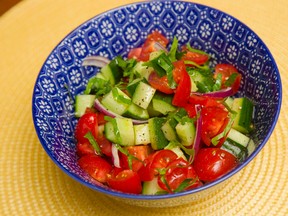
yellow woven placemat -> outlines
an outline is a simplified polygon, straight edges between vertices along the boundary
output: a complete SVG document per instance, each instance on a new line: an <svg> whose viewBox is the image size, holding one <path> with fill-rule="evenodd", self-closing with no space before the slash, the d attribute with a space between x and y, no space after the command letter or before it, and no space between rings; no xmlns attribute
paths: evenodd
<svg viewBox="0 0 288 216"><path fill-rule="evenodd" d="M288 5L287 0L253 0L232 1L226 0L216 1L211 0L195 1L217 8L234 16L248 25L259 35L270 49L279 67L284 91L282 109L277 126L269 141L260 154L243 170L230 180L222 190L215 191L208 196L192 203L177 207L158 209L150 209L131 206L116 202L81 185L70 178L54 165L41 146L34 130L31 111L31 101L34 82L42 64L55 45L70 31L86 20L106 10L133 1L129 0L118 1L114 0L97 1L89 0L40 0L23 0L0 18L0 131L0 215L116 215L156 215L288 215L288 154L287 150L288 132L287 98L288 74L288 29L287 25L288 15L287 11Z"/></svg>

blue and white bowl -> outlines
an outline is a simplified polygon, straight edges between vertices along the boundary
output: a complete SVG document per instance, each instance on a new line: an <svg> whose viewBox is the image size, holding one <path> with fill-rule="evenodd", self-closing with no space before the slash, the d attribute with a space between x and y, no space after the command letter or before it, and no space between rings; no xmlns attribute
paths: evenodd
<svg viewBox="0 0 288 216"><path fill-rule="evenodd" d="M41 69L34 87L32 109L35 128L41 143L49 156L64 172L77 181L90 188L114 198L134 205L145 206L164 207L183 204L202 197L222 185L224 181L236 174L254 158L264 146L269 138L276 124L280 110L282 94L280 75L275 62L269 50L260 38L247 26L235 18L216 9L193 3L181 1L161 0L163 1L150 1L132 4L117 8L96 16L82 24L65 37L48 56ZM118 55L126 56L131 48L141 46L148 34L155 30L161 31L171 42L175 35L181 44L189 43L196 48L201 49L210 54L212 58L212 66L220 62L233 64L243 75L239 96L247 96L256 104L255 117L255 125L256 129L253 135L257 148L246 160L230 173L215 181L200 188L175 194L151 196L125 194L113 191L90 178L77 164L77 157L75 151L74 129L77 121L74 115L74 97L85 89L88 80L98 72L98 68L90 67L81 67L82 61L86 56L95 55L105 56L111 59Z"/></svg>

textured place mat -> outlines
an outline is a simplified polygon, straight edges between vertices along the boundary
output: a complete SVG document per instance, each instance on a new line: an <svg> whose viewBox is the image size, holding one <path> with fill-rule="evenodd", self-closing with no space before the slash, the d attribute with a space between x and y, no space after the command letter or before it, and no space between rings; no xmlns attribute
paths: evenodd
<svg viewBox="0 0 288 216"><path fill-rule="evenodd" d="M287 12L288 2L283 0L276 1L256 0L230 1L226 0L218 1L206 0L197 2L217 8L234 16L248 25L259 35L270 49L280 69L284 89L282 108L278 123L267 145L249 165L230 180L221 190L217 190L202 199L178 207L158 209L154 209L135 207L112 200L79 184L61 171L46 154L37 138L32 121L31 102L33 86L42 63L54 47L66 34L86 20L108 9L132 2L128 0L119 1L115 0L98 1L88 0L66 0L56 1L44 0L40 1L32 0L24 0L0 17L0 125L0 215L116 215L184 215L288 215L288 153L287 149L288 133L288 100L286 86L288 86L288 43Z"/></svg>

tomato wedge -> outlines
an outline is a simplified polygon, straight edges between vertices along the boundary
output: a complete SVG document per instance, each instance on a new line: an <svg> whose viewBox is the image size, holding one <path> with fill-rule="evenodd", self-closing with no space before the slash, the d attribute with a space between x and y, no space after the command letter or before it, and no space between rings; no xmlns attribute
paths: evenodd
<svg viewBox="0 0 288 216"><path fill-rule="evenodd" d="M141 53L138 59L138 60L143 61L148 61L150 56L150 53L156 51L155 47L154 46L155 42L157 42L161 44L162 46L166 47L169 42L169 40L159 32L157 31L155 31L148 35L148 36L142 47Z"/></svg>
<svg viewBox="0 0 288 216"><path fill-rule="evenodd" d="M178 156L173 151L169 150L161 150L149 155L144 161L144 166L141 167L138 172L142 181L151 181L154 177L154 176L158 175L158 173L159 169L164 168L172 161L174 161Z"/></svg>
<svg viewBox="0 0 288 216"><path fill-rule="evenodd" d="M92 177L100 182L105 183L107 182L107 176L110 172L112 170L112 166L104 159L101 157L97 155L88 154L81 157L78 161L79 166L84 170Z"/></svg>
<svg viewBox="0 0 288 216"><path fill-rule="evenodd" d="M228 113L229 112L219 107L214 106L210 106L208 107L203 107L202 110L202 128L201 135L202 141L208 146L212 145L211 144L211 139L223 131L227 125L229 120Z"/></svg>
<svg viewBox="0 0 288 216"><path fill-rule="evenodd" d="M126 147L126 149L129 153L129 154L133 156L138 159L132 159L132 170L136 172L144 165L144 160L147 158L151 151L151 147L147 145L139 146L132 146ZM130 169L129 165L128 158L125 154L121 153L120 154L120 166L124 169Z"/></svg>
<svg viewBox="0 0 288 216"><path fill-rule="evenodd" d="M78 142L76 146L76 151L77 155L81 157L82 156L89 154L95 154L95 151L91 144L88 141L83 143Z"/></svg>
<svg viewBox="0 0 288 216"><path fill-rule="evenodd" d="M215 67L215 71L214 75L215 79L219 73L220 74L222 75L222 83L221 88L224 89L230 86L232 89L234 94L238 91L241 83L242 76L234 66L230 64L217 64ZM236 76L233 82L228 85L227 86L226 82L232 75L233 73Z"/></svg>
<svg viewBox="0 0 288 216"><path fill-rule="evenodd" d="M182 107L186 105L190 96L191 88L191 80L189 75L187 71L186 72L186 67L184 63L184 61L177 61L173 63L174 67L175 67L173 71L173 77L176 83L178 82L178 85L176 89L175 94L173 98L172 103L173 105Z"/></svg>
<svg viewBox="0 0 288 216"><path fill-rule="evenodd" d="M181 57L181 61L182 60L192 61L199 65L203 65L204 64L209 60L209 56L208 55L197 52L190 51L187 47L186 45L182 47L182 51L183 51L187 52Z"/></svg>
<svg viewBox="0 0 288 216"><path fill-rule="evenodd" d="M215 180L222 176L226 174L237 166L238 163L236 157L228 152L219 148L201 148L195 158L194 163L193 161L193 166L200 180L207 182Z"/></svg>
<svg viewBox="0 0 288 216"><path fill-rule="evenodd" d="M84 136L90 131L95 138L97 137L98 133L98 118L97 113L89 112L81 116L76 126L75 132L75 136L78 142L83 143L84 143L88 141Z"/></svg>
<svg viewBox="0 0 288 216"><path fill-rule="evenodd" d="M115 175L108 175L107 182L107 183L111 188L125 193L140 194L142 191L142 186L141 181L139 175L135 172L131 170L124 170L122 171L121 171Z"/></svg>
<svg viewBox="0 0 288 216"><path fill-rule="evenodd" d="M140 56L142 51L142 47L138 47L140 48L134 48L129 51L128 55L128 59L130 59L134 58L134 59L138 60Z"/></svg>
<svg viewBox="0 0 288 216"><path fill-rule="evenodd" d="M157 90L167 94L173 94L174 92L174 90L170 88L168 81L168 79L166 75L161 77L157 75L157 73L153 71L149 76L148 81L151 86Z"/></svg>

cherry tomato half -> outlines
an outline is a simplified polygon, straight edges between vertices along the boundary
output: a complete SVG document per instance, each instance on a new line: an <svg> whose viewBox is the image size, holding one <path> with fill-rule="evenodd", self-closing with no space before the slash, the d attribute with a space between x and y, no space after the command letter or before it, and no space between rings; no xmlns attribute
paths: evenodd
<svg viewBox="0 0 288 216"><path fill-rule="evenodd" d="M112 169L112 165L109 164L106 160L99 156L97 155L89 154L81 157L78 161L79 166L84 170L92 177L100 182L105 183L107 180L107 176L110 172Z"/></svg>
<svg viewBox="0 0 288 216"><path fill-rule="evenodd" d="M219 148L203 148L201 149L200 149L194 160L193 165L194 168L200 180L207 182L212 181L226 174L237 166L238 163L236 157L230 153L226 151Z"/></svg>
<svg viewBox="0 0 288 216"><path fill-rule="evenodd" d="M124 171L120 171L117 175L108 175L107 182L107 183L111 188L125 193L140 194L142 191L142 186L141 181L139 175L135 172L131 170L122 170Z"/></svg>
<svg viewBox="0 0 288 216"><path fill-rule="evenodd" d="M178 82L178 85L176 89L175 94L172 101L172 104L176 106L184 107L187 103L190 96L191 88L191 80L189 75L186 70L186 65L185 67L184 61L178 61L173 63L174 67L173 73L173 77L176 83Z"/></svg>
<svg viewBox="0 0 288 216"><path fill-rule="evenodd" d="M173 151L169 150L159 150L154 153L149 155L144 161L144 164L138 172L142 181L151 181L154 177L154 176L158 175L158 173L159 169L164 168L172 161L174 161L178 156Z"/></svg>
<svg viewBox="0 0 288 216"><path fill-rule="evenodd" d="M87 142L88 140L84 136L90 131L95 138L97 137L98 133L98 120L97 113L89 112L81 116L76 126L75 132L75 136L78 142L83 143Z"/></svg>
<svg viewBox="0 0 288 216"><path fill-rule="evenodd" d="M136 172L144 165L144 160L147 158L151 151L151 147L148 145L140 145L138 146L132 146L126 147L126 149L129 153L131 155L135 157L135 159L132 159L132 170ZM125 154L121 153L120 154L120 166L125 169L130 169L128 161L128 158Z"/></svg>
<svg viewBox="0 0 288 216"><path fill-rule="evenodd" d="M207 107L203 107L202 110L202 124L201 137L203 142L208 146L210 146L212 138L219 134L224 130L228 123L229 119L228 115L228 111L225 110L219 107L214 106L211 106Z"/></svg>
<svg viewBox="0 0 288 216"><path fill-rule="evenodd" d="M204 64L209 60L209 56L208 55L196 52L195 52L188 50L187 46L183 46L182 49L182 51L186 51L186 52L181 58L181 60L185 60L192 61L199 65L203 65Z"/></svg>
<svg viewBox="0 0 288 216"><path fill-rule="evenodd" d="M150 56L150 53L156 51L155 46L154 48L154 43L157 42L161 44L162 46L166 47L169 42L169 40L163 35L159 32L157 31L155 31L153 32L147 36L147 38L142 47L141 53L138 59L139 60L144 61L148 61Z"/></svg>
<svg viewBox="0 0 288 216"><path fill-rule="evenodd" d="M231 85L234 95L239 89L240 85L242 77L242 76L233 65L229 64L218 64L215 66L215 70L214 77L217 77L218 74L221 74L222 76L222 84L221 88L224 89L228 87L228 86L225 85L225 83L232 74L236 73L236 77L234 81Z"/></svg>
<svg viewBox="0 0 288 216"><path fill-rule="evenodd" d="M149 76L148 81L151 86L157 90L167 94L173 94L174 92L174 90L170 88L168 81L168 79L166 75L161 77L157 75L157 73L153 71Z"/></svg>

